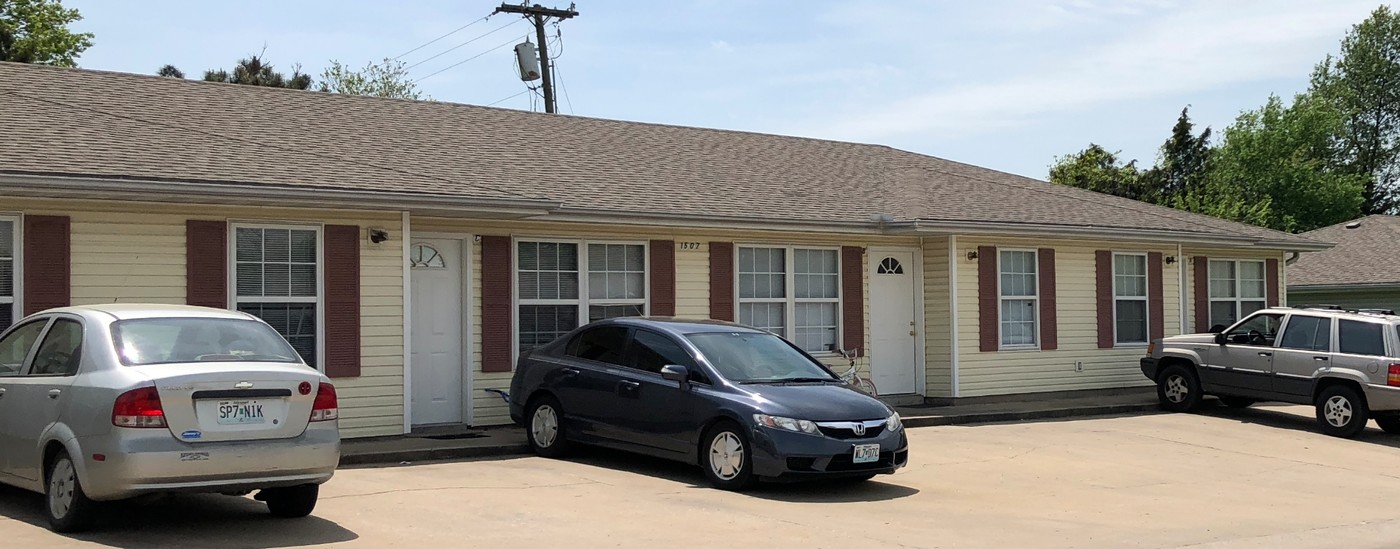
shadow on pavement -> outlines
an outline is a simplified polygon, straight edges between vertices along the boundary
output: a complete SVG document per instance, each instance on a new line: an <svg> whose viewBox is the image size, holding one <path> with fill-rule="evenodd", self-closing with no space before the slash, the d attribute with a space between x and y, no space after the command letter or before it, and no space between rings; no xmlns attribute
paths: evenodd
<svg viewBox="0 0 1400 549"><path fill-rule="evenodd" d="M198 547L205 548L272 548L320 545L355 540L359 536L331 521L312 516L301 519L277 519L267 514L266 505L246 497L237 497L209 494L191 494L108 503L101 507L101 517L93 530L68 537L103 546L130 549ZM0 485L0 516L47 529L47 521L42 512L43 499L42 495Z"/></svg>
<svg viewBox="0 0 1400 549"><path fill-rule="evenodd" d="M880 481L883 479L894 479L898 476L881 475L870 481L858 482L847 480L819 480L799 482L764 483L742 494L762 499L798 503L842 503L891 500L916 495L920 490ZM700 489L713 490L699 467L675 461L634 454L618 450L594 447L577 447L567 461L659 478Z"/></svg>
<svg viewBox="0 0 1400 549"><path fill-rule="evenodd" d="M1208 416L1277 428L1309 432L1322 436L1328 436L1322 433L1315 417L1270 408L1288 406L1296 409L1296 405L1279 404L1275 405L1265 403L1242 409L1234 409L1223 406L1205 405L1199 413ZM1371 425L1353 440L1395 448L1400 448L1400 436L1389 434Z"/></svg>

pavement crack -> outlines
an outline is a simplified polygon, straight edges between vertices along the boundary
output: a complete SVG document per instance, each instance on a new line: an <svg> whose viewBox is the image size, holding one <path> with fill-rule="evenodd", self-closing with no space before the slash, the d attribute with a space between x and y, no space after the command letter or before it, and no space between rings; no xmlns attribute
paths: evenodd
<svg viewBox="0 0 1400 549"><path fill-rule="evenodd" d="M555 488L590 485L599 483L592 481L583 482L518 486L450 486L423 488L406 488L363 493L338 495L334 496L321 496L322 500L366 497L397 493L446 491L459 490L527 490L541 488Z"/></svg>

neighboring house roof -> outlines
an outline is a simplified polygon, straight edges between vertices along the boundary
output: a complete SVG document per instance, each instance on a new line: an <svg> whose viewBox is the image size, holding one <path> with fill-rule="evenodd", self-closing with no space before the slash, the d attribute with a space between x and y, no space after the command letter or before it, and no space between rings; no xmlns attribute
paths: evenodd
<svg viewBox="0 0 1400 549"><path fill-rule="evenodd" d="M1366 285L1375 286L1400 285L1400 217L1388 215L1373 215L1315 230L1300 236L1337 243L1335 247L1325 251L1304 254L1286 271L1289 289Z"/></svg>
<svg viewBox="0 0 1400 549"><path fill-rule="evenodd" d="M275 189L354 191L534 204L561 219L608 216L612 219L807 224L825 227L857 226L889 232L1013 232L1077 231L1101 235L1262 246L1287 249L1322 249L1326 244L1298 236L1077 189L877 145L557 115L438 102L399 100L182 80L152 76L0 63L0 174L131 181L233 185L269 192Z"/></svg>

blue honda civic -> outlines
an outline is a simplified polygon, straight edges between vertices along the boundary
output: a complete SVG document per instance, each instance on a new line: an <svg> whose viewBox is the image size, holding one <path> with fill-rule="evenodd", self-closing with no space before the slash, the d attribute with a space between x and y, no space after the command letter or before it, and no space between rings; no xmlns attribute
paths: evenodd
<svg viewBox="0 0 1400 549"><path fill-rule="evenodd" d="M864 479L894 472L908 462L908 443L898 414L885 404L843 382L823 364L783 338L768 332L727 322L639 318L618 318L591 323L521 355L509 391L511 418L525 427L532 451L544 457L562 457L575 442L604 446L701 465L712 486L733 491L750 487L760 479L791 479L837 477Z"/></svg>

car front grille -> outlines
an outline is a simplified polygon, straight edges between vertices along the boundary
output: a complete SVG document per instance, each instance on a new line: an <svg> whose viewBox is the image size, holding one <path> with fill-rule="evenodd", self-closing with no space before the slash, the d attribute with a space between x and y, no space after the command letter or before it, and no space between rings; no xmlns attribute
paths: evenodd
<svg viewBox="0 0 1400 549"><path fill-rule="evenodd" d="M883 433L887 425L886 420L873 420L869 421L847 422L843 421L835 422L817 422L818 429L826 436L835 439L844 440L874 438ZM858 435L855 428L859 425L864 426L864 432Z"/></svg>
<svg viewBox="0 0 1400 549"><path fill-rule="evenodd" d="M826 466L825 471L834 472L857 471L888 468L895 465L896 452L890 451L882 451L878 460L873 462L857 464L853 462L853 456L849 453L838 454L832 457Z"/></svg>

